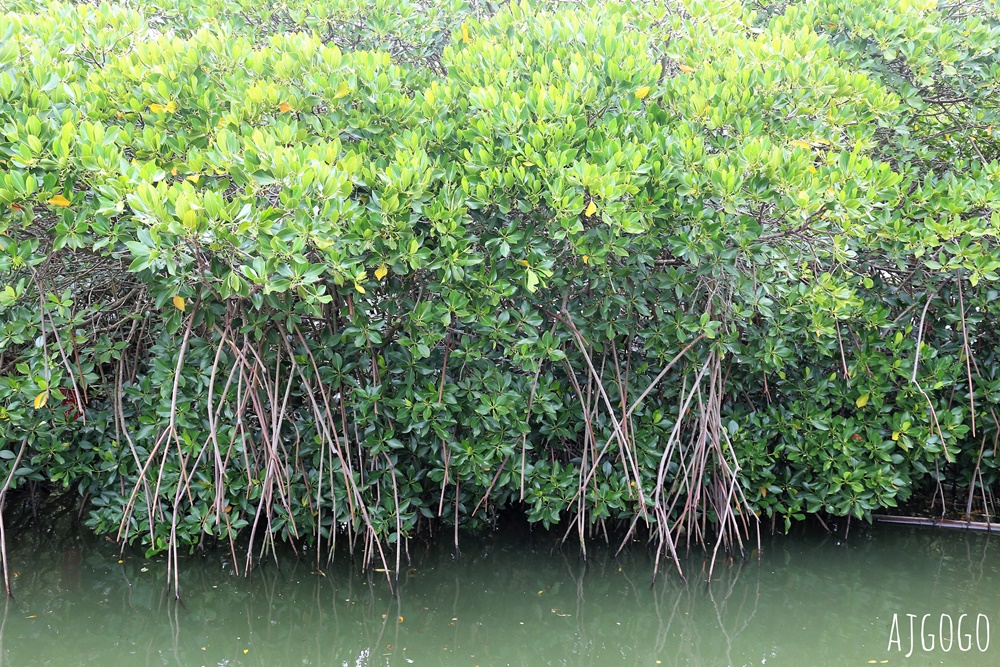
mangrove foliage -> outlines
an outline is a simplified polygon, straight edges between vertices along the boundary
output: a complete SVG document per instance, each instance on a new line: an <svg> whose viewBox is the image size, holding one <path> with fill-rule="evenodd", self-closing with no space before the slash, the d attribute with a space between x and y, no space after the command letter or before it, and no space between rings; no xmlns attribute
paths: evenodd
<svg viewBox="0 0 1000 667"><path fill-rule="evenodd" d="M87 527L166 556L175 574L179 554L207 544L251 545L250 555L280 540L307 547L320 566L343 544L380 569L398 572L410 540L427 533L447 540L513 513L574 539L648 540L666 562L693 545L739 554L764 523L784 529L808 515L864 518L945 483L966 489L968 510L992 514L998 482L1000 147L1000 5L994 0L611 1L361 0L125 0L115 3L4 0L0 2L0 480L0 507L15 495L78 494Z"/></svg>

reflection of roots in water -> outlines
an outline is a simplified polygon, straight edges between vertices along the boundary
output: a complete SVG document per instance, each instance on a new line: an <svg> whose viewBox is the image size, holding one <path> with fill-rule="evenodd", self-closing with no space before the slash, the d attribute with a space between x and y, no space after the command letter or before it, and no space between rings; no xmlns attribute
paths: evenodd
<svg viewBox="0 0 1000 667"><path fill-rule="evenodd" d="M397 615L390 612L399 601L384 593L384 582L379 578L346 571L327 577L313 570L314 563L303 561L291 561L288 566L257 568L253 570L254 591L246 600L246 635L249 641L261 641L271 647L285 640L289 649L302 652L302 638L295 633L308 626L315 629L305 634L315 640L316 664L330 664L331 655L327 653L338 648L330 646L329 637L346 628L357 628L358 634L354 637L370 647L369 656L378 656L390 620L395 621ZM300 591L311 583L311 591L307 597L315 602L313 608L291 607L285 591L292 585ZM306 615L290 619L287 613L291 608ZM330 635L323 631L327 616L332 624ZM359 665L370 664L362 661Z"/></svg>
<svg viewBox="0 0 1000 667"><path fill-rule="evenodd" d="M489 607L491 596L521 600L527 613L537 612L543 623L551 606L557 616L573 616L564 633L542 634L531 640L534 653L554 652L589 666L596 655L610 646L609 641L620 641L622 646L649 647L664 664L700 664L706 656L697 647L719 645L719 660L731 653L733 643L750 627L756 614L761 585L759 564L755 561L718 563L710 585L705 583L711 556L688 559L684 569L692 573L705 571L683 583L675 578L662 579L651 587L652 557L646 550L625 551L616 559L611 548L588 550L589 559L583 560L575 544L553 549L550 545L520 544L502 560L506 568L494 571L490 561L496 546L484 546L481 557L468 542L463 560L447 565L452 591L437 584L428 589L420 582L425 566L440 567L440 553L436 558L431 550L414 560L418 576L399 590L404 610L408 599L424 600L423 595L445 603L436 610L454 617L469 613L470 595L469 584L485 580L495 584L484 589L482 603ZM475 627L464 626L468 635L453 638L455 644L468 644L478 634ZM475 661L489 663L488 647L477 645ZM603 613L607 606L635 611L614 618ZM608 622L621 621L609 631ZM642 661L650 655L635 655Z"/></svg>
<svg viewBox="0 0 1000 667"><path fill-rule="evenodd" d="M731 652L733 639L743 633L748 628L756 613L760 590L760 566L749 565L729 568L735 574L727 581L716 581L708 586L708 593L716 614L719 629L726 641L726 656L728 664L732 664ZM754 585L752 592L749 586L741 586L742 595L733 597L738 578L752 576ZM732 618L733 627L728 629L725 619ZM731 605L736 609L731 613L726 613ZM753 598L748 601L750 594ZM745 572L748 568L752 572Z"/></svg>
<svg viewBox="0 0 1000 667"><path fill-rule="evenodd" d="M283 558L280 567L268 564L255 569L251 580L233 573L229 554L223 550L180 561L179 577L188 594L179 603L164 584L165 559L145 560L141 554L128 554L121 560L114 544L85 535L81 541L56 539L49 529L28 529L10 543L12 570L22 570L14 580L16 599L6 601L0 624L0 662L6 615L25 616L43 610L57 618L81 604L101 605L101 626L128 638L139 655L158 655L179 667L193 664L194 651L201 652L205 634L239 639L239 647L213 649L235 651L263 644L269 647L287 647L288 653L309 655L313 665L340 664L346 645L331 643L330 638L344 633L337 626L353 629L352 643L371 646L372 662L385 661L377 647L396 642L387 623L396 620L400 601L391 598L380 575L363 576L344 566L324 577L313 570L314 563ZM80 567L79 591L69 591L66 567ZM31 561L30 569L19 566Z"/></svg>
<svg viewBox="0 0 1000 667"><path fill-rule="evenodd" d="M747 629L756 614L760 587L760 571L756 564L731 563L729 567L715 569L711 583L703 579L692 579L686 583L674 581L652 587L652 602L659 623L654 646L657 655L669 655L676 664L696 664L705 657L698 653L696 647L717 643L720 637L725 641L727 663L732 663L729 659L733 640ZM695 617L703 610L706 592L716 619L715 627L695 622ZM668 639L677 619L682 624L676 629L682 641L667 650ZM712 634L710 643L701 637L701 629L708 629ZM701 565L704 571L711 566L707 560ZM751 577L752 586L748 584L747 577ZM689 653L684 653L680 647L685 647Z"/></svg>
<svg viewBox="0 0 1000 667"><path fill-rule="evenodd" d="M3 659L6 654L4 650L4 633L10 605L10 597L4 596L5 603L2 618L0 618L0 667L3 667Z"/></svg>
<svg viewBox="0 0 1000 667"><path fill-rule="evenodd" d="M649 585L648 580L648 563L634 563L632 558L591 558L585 561L563 554L563 571L576 585L576 634L582 647L595 647L595 638L590 636L593 629L586 616L588 591L600 590L595 581L612 581L620 577L627 585L626 596L637 613L635 618L652 613L657 620L653 645L654 654L666 664L690 665L699 664L706 657L696 648L718 643L721 637L725 646L725 656L729 665L734 640L748 630L756 614L761 590L761 571L757 561L728 563L728 567L716 567L711 582L707 582L707 572L711 564L708 556L701 563L703 578L689 578L686 583L675 579L665 580ZM716 622L714 626L695 622L696 616L704 617L706 599L710 601ZM692 561L685 567L696 572L697 561ZM681 640L670 643L672 630ZM707 638L701 636L702 628L712 635Z"/></svg>
<svg viewBox="0 0 1000 667"><path fill-rule="evenodd" d="M173 654L176 663L178 667L184 667L184 662L181 657L180 649L181 645L181 635L180 612L182 605L181 601L173 598L164 592L161 601L165 602L166 610L166 614L171 627L171 634Z"/></svg>

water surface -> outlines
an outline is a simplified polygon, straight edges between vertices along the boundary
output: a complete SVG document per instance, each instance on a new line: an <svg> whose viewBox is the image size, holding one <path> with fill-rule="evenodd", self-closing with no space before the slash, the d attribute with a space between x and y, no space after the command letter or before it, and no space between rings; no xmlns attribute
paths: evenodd
<svg viewBox="0 0 1000 667"><path fill-rule="evenodd" d="M89 665L445 666L558 665L589 666L852 665L882 664L983 666L1000 664L1000 640L985 631L1000 633L999 536L883 525L866 531L853 530L849 541L822 534L804 533L767 539L759 559L717 564L711 586L705 582L703 562L695 557L686 563L687 584L666 566L652 586L652 556L641 547L614 559L612 550L591 546L585 562L573 548L555 549L550 536L512 532L463 538L461 559L446 545L411 545L411 562L400 577L398 598L391 595L382 574L362 575L346 557L321 571L310 555L261 564L250 579L234 575L231 561L224 553L181 561L182 602L177 603L166 588L166 562L119 554L112 543L78 538L59 539L25 530L8 544L15 598L0 603L0 664L13 667Z"/></svg>

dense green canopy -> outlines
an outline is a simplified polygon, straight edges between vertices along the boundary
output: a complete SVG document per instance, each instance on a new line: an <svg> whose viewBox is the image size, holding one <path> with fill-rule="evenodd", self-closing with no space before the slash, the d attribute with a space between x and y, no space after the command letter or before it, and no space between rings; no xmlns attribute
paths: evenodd
<svg viewBox="0 0 1000 667"><path fill-rule="evenodd" d="M1000 219L1000 7L995 0L941 4L928 0L812 0L791 3L562 1L499 5L475 0L321 0L305 3L235 0L138 0L101 5L7 0L0 24L0 466L8 490L32 481L71 489L86 499L90 527L160 552L248 534L253 541L304 539L331 553L338 536L394 571L411 538L424 528L489 526L506 509L584 538L616 527L651 538L664 556L691 542L738 550L763 516L789 523L810 513L863 517L905 499L925 481L950 479L975 491L979 509L992 508L1000 389L996 292Z"/></svg>

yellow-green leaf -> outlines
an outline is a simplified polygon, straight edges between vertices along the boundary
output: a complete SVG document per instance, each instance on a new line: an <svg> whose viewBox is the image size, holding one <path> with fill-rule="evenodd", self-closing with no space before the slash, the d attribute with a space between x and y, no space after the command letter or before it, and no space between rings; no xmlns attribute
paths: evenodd
<svg viewBox="0 0 1000 667"><path fill-rule="evenodd" d="M515 262L520 265L528 268L529 264L526 260L520 259L518 259Z"/></svg>
<svg viewBox="0 0 1000 667"><path fill-rule="evenodd" d="M388 274L388 270L385 264L382 264L376 269L375 273L376 279L380 281Z"/></svg>
<svg viewBox="0 0 1000 667"><path fill-rule="evenodd" d="M793 146L807 150L809 150L812 148L811 144L805 141L799 140L795 140L791 142Z"/></svg>
<svg viewBox="0 0 1000 667"><path fill-rule="evenodd" d="M461 29L462 39L463 43L468 44L470 43L470 35L468 27L466 23L461 24Z"/></svg>
<svg viewBox="0 0 1000 667"><path fill-rule="evenodd" d="M892 440L894 441L898 441L901 435L899 431L894 431L892 434Z"/></svg>
<svg viewBox="0 0 1000 667"><path fill-rule="evenodd" d="M62 195L56 195L48 200L48 203L54 205L54 206L67 207L70 205L70 201Z"/></svg>
<svg viewBox="0 0 1000 667"><path fill-rule="evenodd" d="M155 113L159 113L165 110L165 106L155 103L150 103L148 106L149 110Z"/></svg>
<svg viewBox="0 0 1000 667"><path fill-rule="evenodd" d="M539 284L539 280L537 275L534 271L529 268L526 272L526 287L529 292L533 293L536 291Z"/></svg>
<svg viewBox="0 0 1000 667"><path fill-rule="evenodd" d="M350 87L347 81L342 81L337 90L334 96L334 99L339 99L349 94L350 92Z"/></svg>
<svg viewBox="0 0 1000 667"><path fill-rule="evenodd" d="M643 99L649 94L650 90L650 86L646 85L648 86L643 86L639 88L635 91L635 97L638 99Z"/></svg>
<svg viewBox="0 0 1000 667"><path fill-rule="evenodd" d="M870 393L867 392L858 397L856 401L856 405L858 408L862 408L866 406L869 401L870 397Z"/></svg>
<svg viewBox="0 0 1000 667"><path fill-rule="evenodd" d="M170 101L164 106L164 110L170 113L174 113L178 109L176 102Z"/></svg>
<svg viewBox="0 0 1000 667"><path fill-rule="evenodd" d="M589 262L589 256L585 254L582 257L584 264L588 264Z"/></svg>
<svg viewBox="0 0 1000 667"><path fill-rule="evenodd" d="M201 174L193 174L186 177L186 180L196 184L199 182Z"/></svg>
<svg viewBox="0 0 1000 667"><path fill-rule="evenodd" d="M355 289L360 293L365 295L366 291L359 283L355 282L354 285Z"/></svg>
<svg viewBox="0 0 1000 667"><path fill-rule="evenodd" d="M176 295L172 298L172 302L176 309L183 311L185 311L185 301L183 297Z"/></svg>
<svg viewBox="0 0 1000 667"><path fill-rule="evenodd" d="M39 409L45 406L49 397L48 389L39 393L34 399L33 404L35 409Z"/></svg>
<svg viewBox="0 0 1000 667"><path fill-rule="evenodd" d="M596 205L592 199L589 204L586 208L584 214L588 217L592 216L596 213L597 209Z"/></svg>

